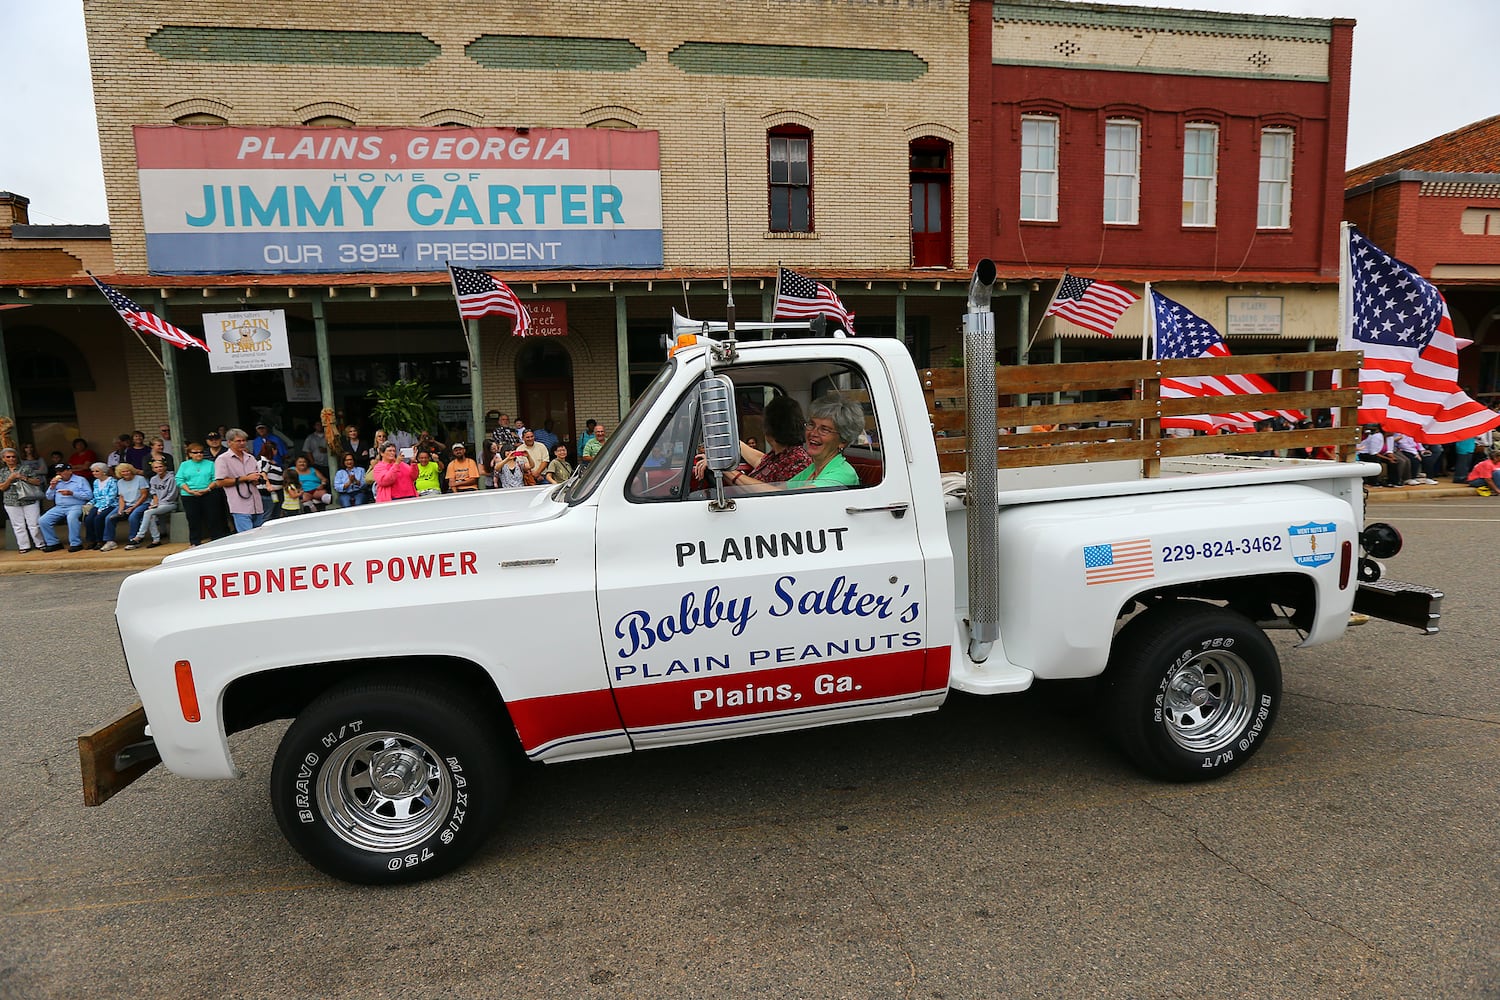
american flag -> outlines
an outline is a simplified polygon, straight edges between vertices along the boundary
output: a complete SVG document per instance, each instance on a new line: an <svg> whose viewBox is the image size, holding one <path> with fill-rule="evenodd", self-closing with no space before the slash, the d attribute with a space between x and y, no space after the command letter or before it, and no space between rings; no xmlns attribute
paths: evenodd
<svg viewBox="0 0 1500 1000"><path fill-rule="evenodd" d="M452 282L461 317L465 319L476 318L495 313L511 317L513 321L513 333L517 336L525 336L531 325L529 312L509 287L486 272L449 265Z"/></svg>
<svg viewBox="0 0 1500 1000"><path fill-rule="evenodd" d="M1044 316L1059 316L1075 324L1110 337L1123 312L1141 297L1120 286L1106 281L1088 279L1065 274Z"/></svg>
<svg viewBox="0 0 1500 1000"><path fill-rule="evenodd" d="M804 319L827 315L837 320L844 331L850 335L854 334L853 321L854 315L847 311L840 299L830 288L807 277L785 268L779 268L778 291L774 306L773 319Z"/></svg>
<svg viewBox="0 0 1500 1000"><path fill-rule="evenodd" d="M1129 541L1084 546L1085 585L1094 585L1150 578L1154 576L1153 547L1150 539L1138 539Z"/></svg>
<svg viewBox="0 0 1500 1000"><path fill-rule="evenodd" d="M129 327L139 332L152 334L181 349L195 347L208 352L206 345L192 335L144 309L117 289L102 282L89 272L89 277Z"/></svg>
<svg viewBox="0 0 1500 1000"><path fill-rule="evenodd" d="M1471 437L1500 425L1500 416L1471 398L1457 386L1459 344L1455 340L1451 317L1442 294L1408 265L1388 255L1351 225L1348 229L1347 303L1350 315L1344 317L1341 344L1344 349L1362 350L1365 356L1359 379L1363 397L1358 413L1360 423L1378 423L1427 443L1447 443Z"/></svg>
<svg viewBox="0 0 1500 1000"><path fill-rule="evenodd" d="M1231 354L1219 333L1207 322L1182 305L1152 289L1151 293L1156 357L1163 359L1211 357L1225 357ZM1257 374L1227 374L1161 379L1162 398L1204 398L1276 392L1276 388ZM1302 412L1291 410L1248 411L1162 418L1162 427L1190 428L1211 433L1224 426L1251 430L1256 422L1280 417L1294 424L1304 419Z"/></svg>

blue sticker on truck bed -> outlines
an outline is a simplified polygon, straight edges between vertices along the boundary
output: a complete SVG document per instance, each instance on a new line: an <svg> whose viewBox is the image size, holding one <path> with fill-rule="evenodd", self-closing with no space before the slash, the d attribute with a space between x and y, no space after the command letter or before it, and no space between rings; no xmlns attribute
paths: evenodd
<svg viewBox="0 0 1500 1000"><path fill-rule="evenodd" d="M1337 525L1332 522L1309 522L1305 524L1289 526L1288 531L1291 552L1296 563L1303 566L1314 567L1320 566L1334 559L1337 541Z"/></svg>

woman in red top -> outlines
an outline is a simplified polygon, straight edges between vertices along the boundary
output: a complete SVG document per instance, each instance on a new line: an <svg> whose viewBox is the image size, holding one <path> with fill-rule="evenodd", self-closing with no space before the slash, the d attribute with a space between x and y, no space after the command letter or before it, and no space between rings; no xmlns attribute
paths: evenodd
<svg viewBox="0 0 1500 1000"><path fill-rule="evenodd" d="M375 486L375 499L376 503L405 498L414 498L417 494L415 483L417 472L416 468L400 456L397 444L387 442L380 452L380 460L371 466L370 474Z"/></svg>

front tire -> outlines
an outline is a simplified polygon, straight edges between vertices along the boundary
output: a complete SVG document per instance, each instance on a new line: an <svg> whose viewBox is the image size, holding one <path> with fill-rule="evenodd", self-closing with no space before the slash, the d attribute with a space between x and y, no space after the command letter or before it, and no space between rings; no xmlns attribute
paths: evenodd
<svg viewBox="0 0 1500 1000"><path fill-rule="evenodd" d="M476 700L453 690L390 680L357 682L328 691L299 714L281 741L270 778L273 811L286 839L311 865L336 878L363 884L395 884L425 880L451 871L474 853L493 831L509 787L509 767L493 729L472 706Z"/></svg>
<svg viewBox="0 0 1500 1000"><path fill-rule="evenodd" d="M1282 695L1282 679L1278 655L1264 632L1240 614L1200 602L1179 602L1146 612L1130 622L1117 637L1106 679L1106 708L1121 749L1138 768L1155 777L1175 781L1207 780L1224 775L1244 764L1263 744L1276 718Z"/></svg>

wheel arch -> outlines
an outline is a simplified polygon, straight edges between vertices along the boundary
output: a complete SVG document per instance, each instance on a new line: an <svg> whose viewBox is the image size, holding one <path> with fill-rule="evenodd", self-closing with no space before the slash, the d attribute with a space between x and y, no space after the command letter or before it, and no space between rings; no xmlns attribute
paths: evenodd
<svg viewBox="0 0 1500 1000"><path fill-rule="evenodd" d="M1163 602L1173 600L1191 600L1221 605L1237 612L1254 623L1282 617L1274 607L1286 608L1291 624L1304 632L1310 631L1315 623L1318 603L1318 589L1315 579L1307 573L1282 572L1239 577L1227 577L1185 582L1146 590L1133 595L1122 604L1118 615L1116 633L1140 611L1161 606Z"/></svg>
<svg viewBox="0 0 1500 1000"><path fill-rule="evenodd" d="M518 740L506 702L491 674L482 665L463 657L436 654L413 656L362 658L316 662L261 671L236 678L224 690L221 709L226 736L278 719L294 719L308 704L328 690L345 683L386 678L405 680L430 680L476 699L485 713L510 740Z"/></svg>

